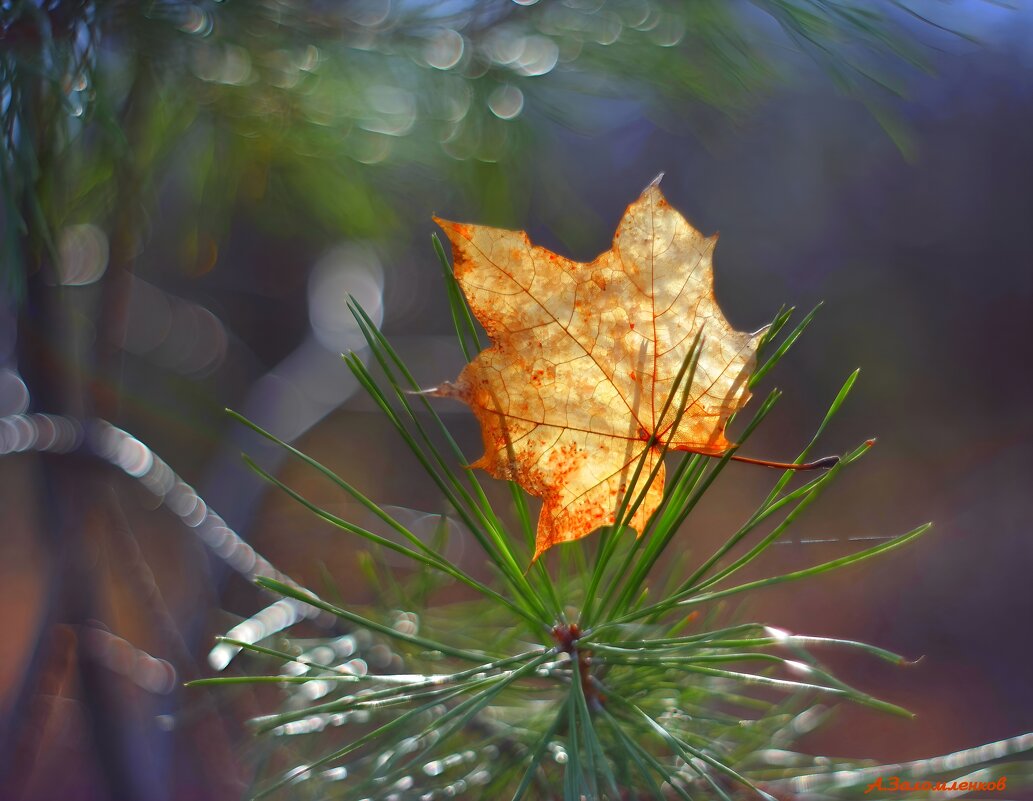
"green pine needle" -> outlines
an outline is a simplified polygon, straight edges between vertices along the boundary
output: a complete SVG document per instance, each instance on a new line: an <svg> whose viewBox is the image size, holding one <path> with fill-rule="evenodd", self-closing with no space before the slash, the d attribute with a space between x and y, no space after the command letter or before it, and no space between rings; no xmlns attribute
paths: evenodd
<svg viewBox="0 0 1033 801"><path fill-rule="evenodd" d="M857 788L864 773L850 760L824 762L798 754L792 766L767 766L761 755L792 740L791 723L798 715L826 716L822 704L833 700L867 706L876 714L909 715L907 711L841 681L819 661L814 652L840 648L901 666L905 657L863 642L785 632L766 624L739 621L724 600L842 569L900 548L923 534L929 525L830 561L733 585L729 579L764 555L850 466L870 450L871 440L842 456L832 468L788 490L794 470L778 472L766 496L711 554L672 553L675 536L722 475L733 452L717 458L681 453L669 475L663 501L638 538L627 530L667 454L646 471L650 448L638 459L610 527L529 564L536 531L525 493L510 481L506 505L495 506L428 395L421 390L403 360L358 304L350 303L377 373L352 353L344 361L442 496L492 574L483 580L472 563L454 564L443 556L443 538L428 544L327 467L232 412L233 417L322 475L400 538L384 537L319 507L248 458L247 463L264 479L345 535L405 557L412 567L405 577L371 561L391 598L420 599L443 578L463 587L469 600L426 608L409 599L405 626L390 623L398 608L343 609L297 587L262 578L260 585L336 618L357 644L338 657L329 640L292 640L287 649L228 640L278 671L195 680L197 685L277 686L284 695L284 709L255 719L257 731L283 735L339 727L336 738L309 737L299 767L260 787L257 797L301 787L318 798L423 799L468 792L512 799L713 799L774 798L771 788L840 770L844 794ZM779 310L760 345L767 356L750 381L751 388L775 368L814 318L816 308L789 330L792 308ZM482 348L477 327L435 236L457 341L468 361ZM683 414L701 346L699 337L676 378L660 419L674 409L675 426ZM844 404L859 375L852 372L796 460L803 464ZM782 394L774 389L741 430L740 445L762 424ZM369 664L376 649L392 655L396 668L379 674L353 666ZM769 530L747 543L767 523Z"/></svg>

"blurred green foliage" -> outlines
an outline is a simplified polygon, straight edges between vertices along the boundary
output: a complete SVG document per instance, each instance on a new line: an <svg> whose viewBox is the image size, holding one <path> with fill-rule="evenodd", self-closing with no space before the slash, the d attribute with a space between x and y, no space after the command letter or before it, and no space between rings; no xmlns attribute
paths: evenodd
<svg viewBox="0 0 1033 801"><path fill-rule="evenodd" d="M734 112L793 64L793 50L813 55L844 88L867 97L893 87L878 71L888 60L917 60L897 21L864 3L758 0L752 3L603 0L449 2L270 0L148 0L9 0L0 5L0 115L4 204L3 269L9 287L20 295L27 274L57 262L57 233L68 224L92 223L107 231L114 263L129 264L144 248L156 217L176 211L187 270L209 268L231 217L243 213L276 232L372 238L389 236L399 228L398 208L415 174L464 187L481 206L485 221L505 217L516 187L494 165L533 160L542 117L590 134L623 106L677 120L701 105Z"/></svg>

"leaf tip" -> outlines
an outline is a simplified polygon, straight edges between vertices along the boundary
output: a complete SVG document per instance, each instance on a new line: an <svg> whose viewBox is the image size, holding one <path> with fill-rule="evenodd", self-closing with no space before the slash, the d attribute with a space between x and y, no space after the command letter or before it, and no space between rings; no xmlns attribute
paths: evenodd
<svg viewBox="0 0 1033 801"><path fill-rule="evenodd" d="M426 396L457 399L466 403L469 396L468 390L462 384L448 381L444 381L435 387L417 390L412 390L406 391L406 394L413 395Z"/></svg>
<svg viewBox="0 0 1033 801"><path fill-rule="evenodd" d="M475 461L462 466L468 470L481 469L490 472L489 467L489 459L487 454L484 454Z"/></svg>
<svg viewBox="0 0 1033 801"><path fill-rule="evenodd" d="M459 236L468 239L472 239L472 233L469 226L464 224L442 218L435 215L432 219L446 234L450 240L454 243L454 236Z"/></svg>
<svg viewBox="0 0 1033 801"><path fill-rule="evenodd" d="M440 395L440 387L434 386L436 387L423 388L419 389L403 390L404 394L409 396L436 397Z"/></svg>

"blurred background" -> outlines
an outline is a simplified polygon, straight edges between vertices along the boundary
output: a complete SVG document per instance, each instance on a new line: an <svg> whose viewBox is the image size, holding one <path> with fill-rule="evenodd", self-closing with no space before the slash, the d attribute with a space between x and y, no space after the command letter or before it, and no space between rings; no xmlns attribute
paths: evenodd
<svg viewBox="0 0 1033 801"><path fill-rule="evenodd" d="M786 302L805 311L824 300L817 320L768 382L787 394L751 444L751 455L788 460L806 441L850 370L862 367L861 382L819 450L838 453L874 434L880 442L769 557L765 570L786 570L848 554L861 538L894 535L930 519L936 528L917 543L873 563L751 597L741 614L796 632L866 640L920 660L905 670L854 658L833 664L850 683L917 712L913 722L846 707L803 744L814 753L897 761L927 757L1033 730L1030 654L1033 456L1030 405L1033 328L1033 9L977 0L880 2L594 0L150 2L9 0L0 3L0 116L4 197L0 222L0 557L0 797L7 799L228 799L242 796L258 758L243 718L261 710L181 684L227 665L212 638L271 604L248 580L279 571L320 592L332 585L348 602L372 601L353 543L256 478L239 459L242 449L342 517L360 514L323 482L287 463L222 413L230 406L329 465L417 528L443 507L435 491L352 380L338 353L364 348L345 301L356 296L428 387L456 375L462 364L430 235L433 215L527 230L536 242L585 261L606 249L622 210L659 171L667 198L704 232L722 231L716 258L717 297L734 325L755 330ZM761 469L733 464L685 533L685 548L707 552L736 527L771 478ZM286 604L249 623L251 636L289 624L301 611ZM473 457L480 437L464 409L441 406ZM452 559L477 561L457 537Z"/></svg>

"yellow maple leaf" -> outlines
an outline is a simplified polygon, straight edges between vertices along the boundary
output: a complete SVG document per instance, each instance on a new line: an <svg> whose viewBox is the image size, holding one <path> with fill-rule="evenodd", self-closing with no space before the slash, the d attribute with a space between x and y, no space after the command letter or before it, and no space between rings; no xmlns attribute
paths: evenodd
<svg viewBox="0 0 1033 801"><path fill-rule="evenodd" d="M435 219L452 242L455 275L474 313L493 343L468 364L455 382L440 386L436 393L459 398L471 407L481 426L486 453L473 464L497 478L513 480L544 502L537 529L535 559L555 544L576 540L612 522L626 492L646 494L629 524L640 533L662 499L665 467L656 464L665 448L719 456L732 446L723 433L729 417L749 400L748 381L764 329L754 333L735 332L723 315L713 294L712 254L718 237L705 237L668 204L655 181L628 207L616 231L612 248L588 263L578 263L531 244L525 233ZM683 382L669 404L675 380L701 332L698 360L688 386ZM644 465L633 488L628 486L643 455ZM658 472L647 488L646 481L655 467ZM686 409L675 427L677 410Z"/></svg>

